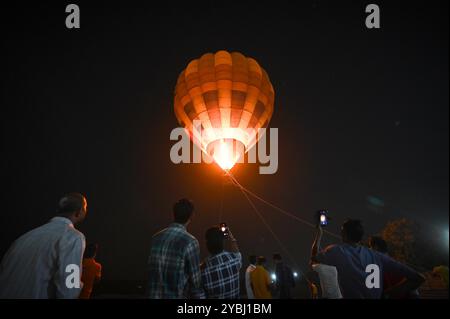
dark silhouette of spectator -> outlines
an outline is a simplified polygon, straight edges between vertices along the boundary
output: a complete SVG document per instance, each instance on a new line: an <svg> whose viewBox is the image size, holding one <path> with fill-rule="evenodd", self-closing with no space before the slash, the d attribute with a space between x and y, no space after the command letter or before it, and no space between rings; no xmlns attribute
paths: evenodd
<svg viewBox="0 0 450 319"><path fill-rule="evenodd" d="M291 288L295 288L295 282L293 274L291 268L285 265L280 254L273 254L273 258L275 265L275 270L276 280L274 286L279 298L282 299L292 299L291 292Z"/></svg>
<svg viewBox="0 0 450 319"><path fill-rule="evenodd" d="M94 283L98 283L101 279L102 265L95 260L97 254L98 248L98 244L94 243L90 243L92 244L87 245L86 249L84 253L82 278L81 279L83 283L83 287L79 299L90 299L93 289Z"/></svg>
<svg viewBox="0 0 450 319"><path fill-rule="evenodd" d="M405 279L401 274L397 273L392 273L386 270L383 274L383 298L408 299L418 299L419 295L417 290L412 291L408 291L402 295L393 295L388 293L392 288L404 281ZM368 241L369 247L374 250L383 254L388 255L388 245L386 241L382 237L378 236L371 236Z"/></svg>
<svg viewBox="0 0 450 319"><path fill-rule="evenodd" d="M370 236L369 239L368 243L370 248L374 250L384 254L388 254L388 246L386 241L379 236Z"/></svg>

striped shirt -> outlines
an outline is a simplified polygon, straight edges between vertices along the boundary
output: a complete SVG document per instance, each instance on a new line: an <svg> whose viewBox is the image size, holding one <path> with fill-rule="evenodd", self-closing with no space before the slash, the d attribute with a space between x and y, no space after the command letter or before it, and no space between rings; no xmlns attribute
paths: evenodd
<svg viewBox="0 0 450 319"><path fill-rule="evenodd" d="M203 297L201 286L200 259L200 253L198 240L188 232L182 224L172 223L169 227L155 234L152 238L152 243L148 262L149 268L148 297L152 299L168 299L199 298Z"/></svg>

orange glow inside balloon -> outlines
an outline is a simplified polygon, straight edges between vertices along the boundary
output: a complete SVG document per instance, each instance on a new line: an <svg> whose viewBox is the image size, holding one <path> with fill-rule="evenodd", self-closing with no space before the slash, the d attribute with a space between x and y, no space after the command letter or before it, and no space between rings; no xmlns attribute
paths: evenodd
<svg viewBox="0 0 450 319"><path fill-rule="evenodd" d="M242 143L239 142L233 139L220 139L210 144L208 153L211 155L214 160L222 169L226 171L231 170L243 154L244 150Z"/></svg>

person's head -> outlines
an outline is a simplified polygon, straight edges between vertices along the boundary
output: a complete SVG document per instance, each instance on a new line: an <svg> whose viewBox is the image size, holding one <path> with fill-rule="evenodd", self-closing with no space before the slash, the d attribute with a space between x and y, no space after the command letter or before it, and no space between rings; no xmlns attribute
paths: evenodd
<svg viewBox="0 0 450 319"><path fill-rule="evenodd" d="M341 228L341 234L343 242L352 244L356 244L360 242L362 239L364 234L364 230L361 220L347 219L343 224Z"/></svg>
<svg viewBox="0 0 450 319"><path fill-rule="evenodd" d="M98 244L94 243L92 243L87 245L84 254L84 258L95 258L95 257L97 253L98 248Z"/></svg>
<svg viewBox="0 0 450 319"><path fill-rule="evenodd" d="M266 258L263 256L258 256L257 259L257 265L261 265L261 266L265 264L266 262Z"/></svg>
<svg viewBox="0 0 450 319"><path fill-rule="evenodd" d="M65 217L71 220L74 225L81 223L85 219L87 212L87 200L82 194L78 193L70 193L63 196L58 203L57 214L59 216Z"/></svg>
<svg viewBox="0 0 450 319"><path fill-rule="evenodd" d="M379 236L371 236L369 239L368 243L370 248L384 254L387 254L388 252L388 246L385 240Z"/></svg>
<svg viewBox="0 0 450 319"><path fill-rule="evenodd" d="M215 255L221 253L224 249L224 237L223 233L220 228L221 227L215 226L208 229L205 234L206 244L208 250L211 255Z"/></svg>
<svg viewBox="0 0 450 319"><path fill-rule="evenodd" d="M176 202L173 207L174 221L176 223L182 224L185 225L189 223L191 219L193 214L194 206L192 202L190 200L183 198Z"/></svg>
<svg viewBox="0 0 450 319"><path fill-rule="evenodd" d="M273 256L273 259L274 263L278 263L282 262L282 258L280 254L279 253L275 253Z"/></svg>
<svg viewBox="0 0 450 319"><path fill-rule="evenodd" d="M249 258L249 263L253 265L257 264L256 263L257 257L254 255L250 255Z"/></svg>

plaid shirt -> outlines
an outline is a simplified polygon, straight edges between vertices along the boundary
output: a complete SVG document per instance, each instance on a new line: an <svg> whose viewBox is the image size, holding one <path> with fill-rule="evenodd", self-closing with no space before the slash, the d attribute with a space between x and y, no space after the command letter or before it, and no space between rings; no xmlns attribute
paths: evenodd
<svg viewBox="0 0 450 319"><path fill-rule="evenodd" d="M154 299L179 299L191 297L198 298L203 298L203 292L201 286L200 259L199 243L195 237L188 233L183 225L177 223L173 223L167 228L155 234L152 238L152 243L151 250L148 262L149 268L148 297Z"/></svg>
<svg viewBox="0 0 450 319"><path fill-rule="evenodd" d="M203 285L207 298L212 299L238 299L240 296L240 290L239 272L242 265L242 258L240 253L233 253L224 251L218 254L208 257L201 266L201 269Z"/></svg>

